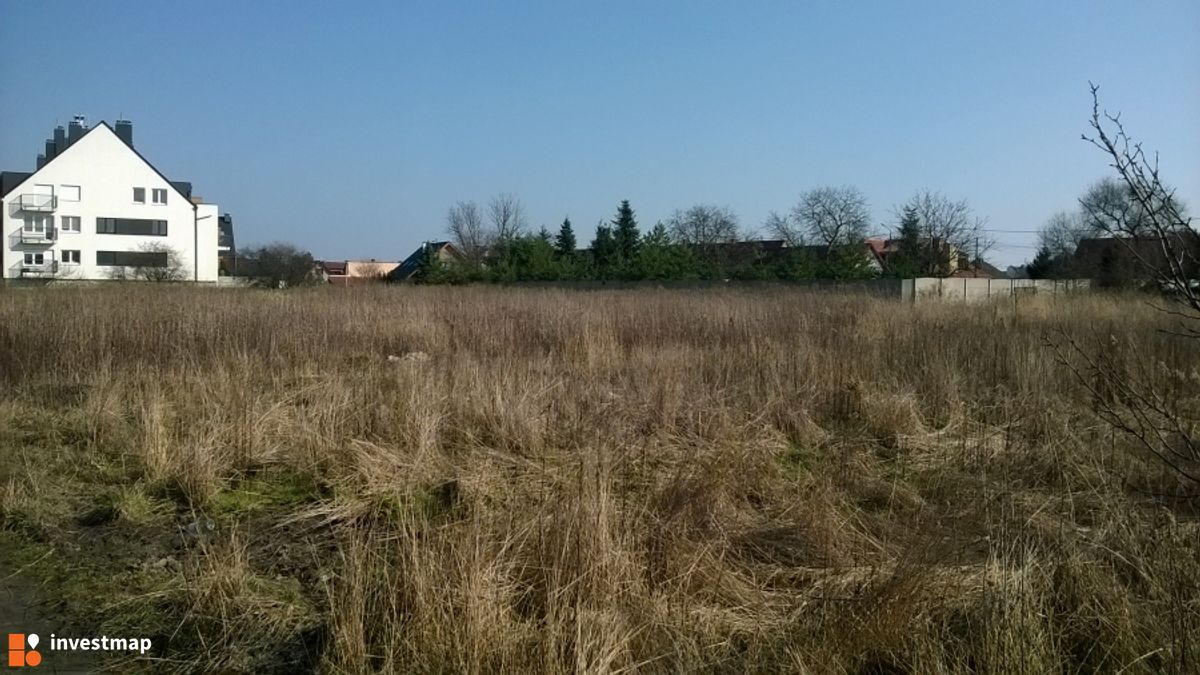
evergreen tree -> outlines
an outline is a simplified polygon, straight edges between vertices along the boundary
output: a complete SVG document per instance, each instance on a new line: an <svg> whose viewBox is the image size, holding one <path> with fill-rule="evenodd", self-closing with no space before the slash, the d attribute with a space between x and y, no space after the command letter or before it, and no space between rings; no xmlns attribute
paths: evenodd
<svg viewBox="0 0 1200 675"><path fill-rule="evenodd" d="M599 279L609 279L620 262L617 250L616 241L611 228L602 224L597 226L596 236L591 245L592 261L595 277Z"/></svg>
<svg viewBox="0 0 1200 675"><path fill-rule="evenodd" d="M776 274L779 279L793 281L813 279L818 276L818 259L806 248L797 248L786 252L782 259L776 266Z"/></svg>
<svg viewBox="0 0 1200 675"><path fill-rule="evenodd" d="M423 252L421 261L417 271L413 276L414 282L420 284L437 284L456 283L456 278L449 266L441 260L436 247L431 242L424 242L423 247Z"/></svg>
<svg viewBox="0 0 1200 675"><path fill-rule="evenodd" d="M869 263L865 248L859 244L847 244L833 247L827 254L817 271L820 278L843 281L874 278L876 272Z"/></svg>
<svg viewBox="0 0 1200 675"><path fill-rule="evenodd" d="M1049 278L1054 264L1054 255L1048 247L1043 245L1038 250L1033 260L1026 267L1029 278L1034 279L1040 279Z"/></svg>
<svg viewBox="0 0 1200 675"><path fill-rule="evenodd" d="M905 207L901 215L899 226L897 251L891 254L887 262L887 271L890 276L905 278L921 276L927 273L927 267L924 263L927 257L923 245L920 218L915 208L910 205Z"/></svg>
<svg viewBox="0 0 1200 675"><path fill-rule="evenodd" d="M629 264L636 260L641 238L637 223L632 209L628 200L622 200L618 210L616 218L612 221L612 233L616 248L617 256L620 264Z"/></svg>
<svg viewBox="0 0 1200 675"><path fill-rule="evenodd" d="M557 255L562 258L574 258L576 251L576 238L569 218L565 218L554 241L554 245Z"/></svg>
<svg viewBox="0 0 1200 675"><path fill-rule="evenodd" d="M642 239L635 267L638 278L654 280L675 280L695 278L697 274L696 261L691 249L686 246L674 244L665 226L660 222L647 234Z"/></svg>

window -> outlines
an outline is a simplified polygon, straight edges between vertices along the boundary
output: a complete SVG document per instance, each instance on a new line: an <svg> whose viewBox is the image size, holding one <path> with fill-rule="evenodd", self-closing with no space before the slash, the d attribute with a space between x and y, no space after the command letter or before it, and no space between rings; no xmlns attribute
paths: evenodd
<svg viewBox="0 0 1200 675"><path fill-rule="evenodd" d="M42 214L26 214L23 219L23 229L24 233L44 234L51 232L53 230L54 218L53 216Z"/></svg>
<svg viewBox="0 0 1200 675"><path fill-rule="evenodd" d="M80 264L80 250L63 250L61 253L61 259L64 264Z"/></svg>
<svg viewBox="0 0 1200 675"><path fill-rule="evenodd" d="M145 203L145 188L141 187L134 187L133 190L133 199L134 203L143 204Z"/></svg>
<svg viewBox="0 0 1200 675"><path fill-rule="evenodd" d="M59 201L76 202L80 201L81 193L80 185L60 185Z"/></svg>
<svg viewBox="0 0 1200 675"><path fill-rule="evenodd" d="M40 266L44 265L44 254L40 252L34 253L28 252L24 254L24 264L27 266Z"/></svg>
<svg viewBox="0 0 1200 675"><path fill-rule="evenodd" d="M81 218L77 216L60 216L60 227L63 232L77 233L81 232Z"/></svg>
<svg viewBox="0 0 1200 675"><path fill-rule="evenodd" d="M108 218L97 218L96 234L109 234L155 236L166 236L168 232L167 221L163 220Z"/></svg>
<svg viewBox="0 0 1200 675"><path fill-rule="evenodd" d="M152 200L154 204L159 204L163 205L167 204L167 189L152 189Z"/></svg>
<svg viewBox="0 0 1200 675"><path fill-rule="evenodd" d="M97 266L134 267L168 267L168 255L167 251L157 252L129 251L97 251Z"/></svg>

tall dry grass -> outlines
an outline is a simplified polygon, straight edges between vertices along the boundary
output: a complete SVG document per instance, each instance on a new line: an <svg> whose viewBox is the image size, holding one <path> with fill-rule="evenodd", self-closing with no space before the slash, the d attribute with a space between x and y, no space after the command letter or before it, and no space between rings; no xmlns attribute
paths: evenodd
<svg viewBox="0 0 1200 675"><path fill-rule="evenodd" d="M122 466L107 482L170 498L175 524L218 513L213 540L186 549L168 614L182 623L159 665L182 670L260 670L299 649L315 655L290 665L332 672L729 672L890 673L1192 672L1200 668L1200 525L1177 480L1096 419L1088 392L1045 343L1070 337L1156 384L1193 413L1200 402L1200 358L1194 346L1161 332L1165 318L1138 299L1097 297L972 306L899 303L778 290L571 292L468 288L343 289L280 293L133 287L6 291L0 295L0 420L19 430L5 440L27 448L54 447L77 467ZM313 486L310 494L248 513L220 511L251 482L278 478ZM46 496L31 470L11 471L0 493L0 515L10 525ZM389 361L412 351L427 352L429 361Z"/></svg>

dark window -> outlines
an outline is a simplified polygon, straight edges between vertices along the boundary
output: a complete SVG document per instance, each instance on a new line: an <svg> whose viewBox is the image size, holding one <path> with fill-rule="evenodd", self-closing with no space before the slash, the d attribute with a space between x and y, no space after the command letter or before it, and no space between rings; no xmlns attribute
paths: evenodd
<svg viewBox="0 0 1200 675"><path fill-rule="evenodd" d="M139 187L135 187L133 190L133 202L145 204L145 188Z"/></svg>
<svg viewBox="0 0 1200 675"><path fill-rule="evenodd" d="M163 220L135 219L109 218L97 218L97 224L96 233L101 234L112 234L158 236L166 236L168 232L167 221Z"/></svg>
<svg viewBox="0 0 1200 675"><path fill-rule="evenodd" d="M97 266L137 267L168 267L168 253L164 251L160 252L126 251L97 251Z"/></svg>

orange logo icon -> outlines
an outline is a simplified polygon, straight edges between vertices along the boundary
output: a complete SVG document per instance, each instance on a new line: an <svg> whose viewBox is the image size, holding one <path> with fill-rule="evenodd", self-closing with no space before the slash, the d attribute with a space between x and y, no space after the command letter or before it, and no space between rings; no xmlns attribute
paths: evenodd
<svg viewBox="0 0 1200 675"><path fill-rule="evenodd" d="M40 637L36 634L24 634L10 633L7 638L8 667L37 667L42 660L40 653L35 651Z"/></svg>

